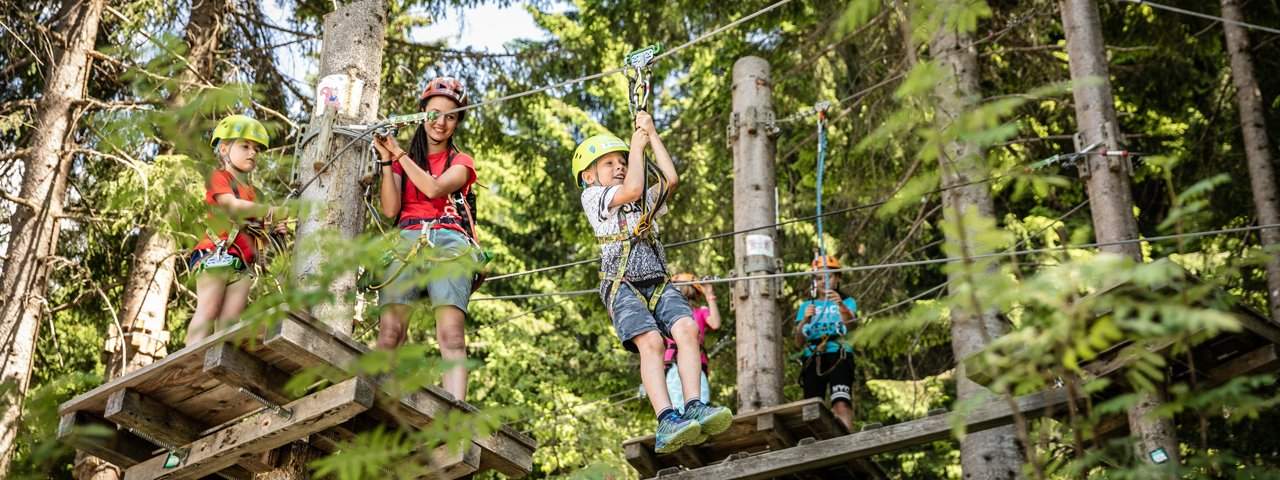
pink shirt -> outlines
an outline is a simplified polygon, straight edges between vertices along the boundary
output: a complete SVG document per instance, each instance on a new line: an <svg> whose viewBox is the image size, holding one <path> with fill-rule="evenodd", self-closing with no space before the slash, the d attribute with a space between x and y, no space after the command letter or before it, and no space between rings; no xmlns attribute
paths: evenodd
<svg viewBox="0 0 1280 480"><path fill-rule="evenodd" d="M702 369L708 371L708 357L706 352L702 348L706 332L708 328L707 320L710 314L710 309L704 306L696 308L693 312L693 318L698 327L698 341L701 357ZM676 346L674 340L665 338L667 349L664 355L664 362L668 364L675 362L676 352Z"/></svg>

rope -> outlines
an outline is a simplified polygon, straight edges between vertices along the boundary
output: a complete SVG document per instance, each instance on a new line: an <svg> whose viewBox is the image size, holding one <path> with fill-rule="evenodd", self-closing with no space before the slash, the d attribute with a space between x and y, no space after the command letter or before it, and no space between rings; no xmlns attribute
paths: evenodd
<svg viewBox="0 0 1280 480"><path fill-rule="evenodd" d="M822 218L822 198L826 148L827 144L826 125L826 106L821 106L818 116L817 124L818 132L818 150L816 192L816 221L821 268L825 271L828 267ZM830 274L823 273L824 292L830 291Z"/></svg>
<svg viewBox="0 0 1280 480"><path fill-rule="evenodd" d="M853 99L864 95L898 79L905 77L908 74L904 72L884 79L873 85L838 100L818 103L811 107L775 121L773 125L795 122L817 114L828 109L832 106L841 105Z"/></svg>
<svg viewBox="0 0 1280 480"><path fill-rule="evenodd" d="M1152 237L1060 246L1059 247L1012 251L967 256L968 261L1038 254L1075 249L1084 249L1141 243L1150 243L1178 239L1257 231L1280 228L1280 224L1268 224L1255 226L1183 233ZM695 282L672 282L671 285L678 286L696 283L708 284L731 283L746 280L757 280L779 278L786 278L838 273L857 272L961 262L966 261L966 257L948 257L944 258L898 262L830 269L825 271L805 271L699 280ZM474 298L470 301L509 300L563 295L574 296L597 292L597 289Z"/></svg>
<svg viewBox="0 0 1280 480"><path fill-rule="evenodd" d="M1246 28L1276 34L1280 34L1280 29L1277 29L1234 20L1226 19L1222 17L1193 11L1152 2L1144 0L1112 0L1116 2L1124 2L1149 6L1154 8L1214 21L1235 25Z"/></svg>

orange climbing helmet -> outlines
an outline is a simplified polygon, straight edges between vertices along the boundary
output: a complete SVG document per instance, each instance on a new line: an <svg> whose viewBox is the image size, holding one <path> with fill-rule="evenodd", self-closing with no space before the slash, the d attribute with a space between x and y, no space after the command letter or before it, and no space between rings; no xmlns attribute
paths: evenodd
<svg viewBox="0 0 1280 480"><path fill-rule="evenodd" d="M688 273L679 273L671 276L671 281L676 283L687 282L691 282L695 280L695 278L692 274Z"/></svg>
<svg viewBox="0 0 1280 480"><path fill-rule="evenodd" d="M429 98L437 96L444 96L449 98L457 103L459 107L465 107L467 104L467 93L461 81L453 77L445 76L435 78L428 82L423 91L420 97L420 103L425 103Z"/></svg>
<svg viewBox="0 0 1280 480"><path fill-rule="evenodd" d="M817 271L827 269L838 269L842 267L838 259L832 255L826 255L826 265L824 266L821 257L815 258L811 261L811 271Z"/></svg>

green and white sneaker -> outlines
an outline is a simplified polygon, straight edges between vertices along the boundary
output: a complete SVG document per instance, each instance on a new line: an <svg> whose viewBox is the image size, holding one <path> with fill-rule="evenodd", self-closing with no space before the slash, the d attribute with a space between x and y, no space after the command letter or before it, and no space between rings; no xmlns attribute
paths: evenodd
<svg viewBox="0 0 1280 480"><path fill-rule="evenodd" d="M688 444L699 436L701 432L700 423L695 420L684 418L677 414L672 414L666 416L660 421L655 434L656 439L655 452L660 453L671 453Z"/></svg>
<svg viewBox="0 0 1280 480"><path fill-rule="evenodd" d="M720 406L712 407L700 401L683 412L682 417L689 420L696 420L700 427L702 437L689 444L700 444L707 437L723 433L733 424L733 412L726 407Z"/></svg>

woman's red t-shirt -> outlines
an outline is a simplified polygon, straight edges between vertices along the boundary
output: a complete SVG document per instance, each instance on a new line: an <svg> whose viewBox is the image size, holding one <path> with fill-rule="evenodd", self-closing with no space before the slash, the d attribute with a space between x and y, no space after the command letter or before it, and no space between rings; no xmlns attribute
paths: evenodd
<svg viewBox="0 0 1280 480"><path fill-rule="evenodd" d="M405 224L417 220L425 220L449 217L455 219L456 223L438 223L432 228L446 228L466 233L462 225L468 222L467 212L461 211L450 202L447 195L436 198L427 198L405 175L403 165L398 161L392 165L392 172L405 179L401 202L400 222L406 230L421 230L422 223ZM451 164L464 166L468 171L468 177L462 189L463 196L468 193L476 179L474 160L468 154L458 152ZM449 152L428 155L427 162L429 168L424 169L434 178L438 178L443 173Z"/></svg>

